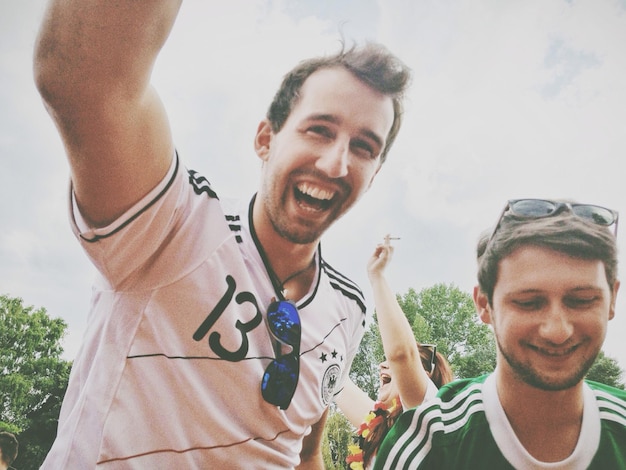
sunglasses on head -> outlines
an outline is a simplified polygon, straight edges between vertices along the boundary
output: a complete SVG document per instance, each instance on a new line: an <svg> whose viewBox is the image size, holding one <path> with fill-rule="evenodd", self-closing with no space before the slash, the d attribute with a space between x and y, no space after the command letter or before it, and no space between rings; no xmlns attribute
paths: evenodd
<svg viewBox="0 0 626 470"><path fill-rule="evenodd" d="M266 320L271 335L278 341L277 356L267 367L262 378L261 389L264 400L285 410L291 402L299 380L299 362L301 335L301 320L296 306L293 302L286 300L272 302L268 308ZM289 346L292 350L287 354L280 354L280 343Z"/></svg>
<svg viewBox="0 0 626 470"><path fill-rule="evenodd" d="M598 205L572 203L539 199L517 199L508 201L499 218L496 226L490 237L490 241L493 238L500 226L505 215L510 215L517 219L535 219L555 216L567 209L576 216L595 224L608 227L614 225L614 234L617 235L618 219L618 212Z"/></svg>

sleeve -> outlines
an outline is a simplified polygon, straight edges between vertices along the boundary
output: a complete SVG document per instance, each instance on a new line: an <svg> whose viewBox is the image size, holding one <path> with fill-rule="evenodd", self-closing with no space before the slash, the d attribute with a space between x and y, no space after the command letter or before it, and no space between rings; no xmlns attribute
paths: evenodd
<svg viewBox="0 0 626 470"><path fill-rule="evenodd" d="M403 449L401 440L406 438L405 433L410 432L411 424L415 414L415 409L403 413L389 431L377 451L374 470L392 469L399 468L399 456Z"/></svg>
<svg viewBox="0 0 626 470"><path fill-rule="evenodd" d="M429 404L427 403L403 413L387 434L377 452L374 470L394 470L400 468L410 468L416 470L438 468L443 468L443 463L433 450L433 434L432 423L440 421L440 401L437 399Z"/></svg>
<svg viewBox="0 0 626 470"><path fill-rule="evenodd" d="M208 255L206 251L214 248L224 236L225 221L217 196L211 191L196 190L190 183L190 172L183 168L177 155L165 178L148 194L125 213L106 227L94 228L88 226L77 207L72 190L70 206L70 220L72 229L91 261L111 288L119 290L152 288L164 282L172 282L186 270L192 269L195 261L199 264Z"/></svg>
<svg viewBox="0 0 626 470"><path fill-rule="evenodd" d="M348 379L352 364L356 356L365 333L365 324L367 323L364 319L368 315L360 310L353 312L354 317L363 319L358 322L355 322L353 329L353 333L351 342L348 348L348 360L345 368L344 369L339 382L335 388L334 394L336 394L343 390Z"/></svg>

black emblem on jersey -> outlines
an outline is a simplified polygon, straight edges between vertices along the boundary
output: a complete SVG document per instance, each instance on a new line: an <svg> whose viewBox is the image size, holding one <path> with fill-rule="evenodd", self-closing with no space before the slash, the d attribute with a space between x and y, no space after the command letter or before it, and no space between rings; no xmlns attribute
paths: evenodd
<svg viewBox="0 0 626 470"><path fill-rule="evenodd" d="M323 377L321 389L321 398L324 405L327 406L330 404L334 395L336 386L339 381L341 374L341 367L337 364L331 364L326 370Z"/></svg>

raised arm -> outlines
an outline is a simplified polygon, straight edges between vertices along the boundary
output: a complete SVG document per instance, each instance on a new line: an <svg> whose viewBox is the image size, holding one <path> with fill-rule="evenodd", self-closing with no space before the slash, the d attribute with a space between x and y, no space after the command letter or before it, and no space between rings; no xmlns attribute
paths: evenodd
<svg viewBox="0 0 626 470"><path fill-rule="evenodd" d="M393 379L396 383L404 409L412 408L420 404L423 400L428 386L429 380L421 361L416 341L410 325L384 275L384 271L393 256L393 248L389 242L389 236L385 236L385 243L378 246L368 263L368 274L372 288L378 321L384 352L392 374Z"/></svg>
<svg viewBox="0 0 626 470"><path fill-rule="evenodd" d="M116 218L151 190L165 176L173 154L173 145L167 117L157 94L150 86L150 76L157 55L169 34L180 6L180 0L152 0L130 1L102 0L50 0L35 47L34 62L35 81L46 106L60 133L70 162L72 181L78 204L87 220L97 226L103 226Z"/></svg>
<svg viewBox="0 0 626 470"><path fill-rule="evenodd" d="M348 377L344 387L339 394L335 397L335 401L344 415L353 426L358 428L366 416L374 407L375 402Z"/></svg>

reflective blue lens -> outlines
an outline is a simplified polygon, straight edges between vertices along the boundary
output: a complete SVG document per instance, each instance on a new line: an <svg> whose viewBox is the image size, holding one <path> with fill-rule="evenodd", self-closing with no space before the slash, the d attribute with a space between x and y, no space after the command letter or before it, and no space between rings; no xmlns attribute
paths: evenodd
<svg viewBox="0 0 626 470"><path fill-rule="evenodd" d="M292 399L296 389L299 377L299 356L295 354L288 354L272 361L264 373L261 385L262 395L266 401L283 409L287 409Z"/></svg>
<svg viewBox="0 0 626 470"><path fill-rule="evenodd" d="M291 353L284 355L280 355L269 364L264 373L261 384L262 396L266 401L283 409L287 409L295 393L299 378L299 356L301 337L301 324L299 314L296 306L292 301L285 300L281 301L275 301L270 304L266 317L268 327L272 335L280 342L291 347Z"/></svg>
<svg viewBox="0 0 626 470"><path fill-rule="evenodd" d="M268 324L271 332L276 338L283 343L293 347L295 351L299 351L299 347L301 338L301 326L300 319L296 305L289 301L279 301L271 303L267 316Z"/></svg>

